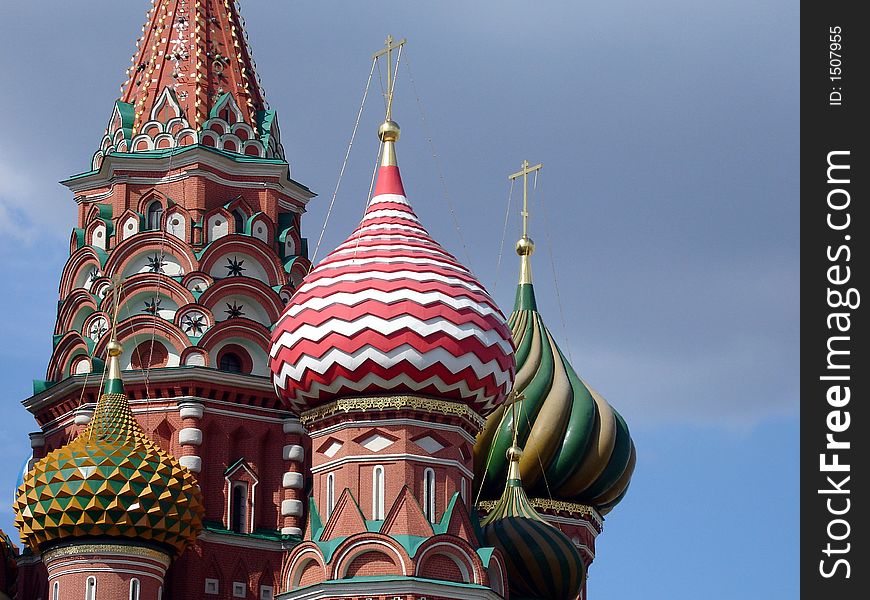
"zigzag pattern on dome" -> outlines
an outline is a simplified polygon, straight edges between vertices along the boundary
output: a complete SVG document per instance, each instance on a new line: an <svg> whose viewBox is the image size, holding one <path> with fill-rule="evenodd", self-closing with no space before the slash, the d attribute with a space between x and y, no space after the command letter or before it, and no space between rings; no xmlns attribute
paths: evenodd
<svg viewBox="0 0 870 600"><path fill-rule="evenodd" d="M390 393L420 393L468 403L478 414L487 415L505 398L514 376L513 347L502 313L476 278L429 235L407 201L397 166L380 166L376 191L358 228L307 276L274 329L270 362L277 392L299 414L338 397Z"/></svg>

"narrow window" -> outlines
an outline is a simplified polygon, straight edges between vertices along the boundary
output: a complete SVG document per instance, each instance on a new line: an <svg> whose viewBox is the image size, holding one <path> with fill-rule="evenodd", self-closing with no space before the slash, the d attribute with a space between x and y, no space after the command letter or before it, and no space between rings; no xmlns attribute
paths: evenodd
<svg viewBox="0 0 870 600"><path fill-rule="evenodd" d="M467 501L466 496L466 479L463 477L461 480L460 496L464 503Z"/></svg>
<svg viewBox="0 0 870 600"><path fill-rule="evenodd" d="M163 590L161 585L158 589L157 598L157 600L162 600L162 594Z"/></svg>
<svg viewBox="0 0 870 600"><path fill-rule="evenodd" d="M129 600L140 600L140 581L134 577L130 582L130 589Z"/></svg>
<svg viewBox="0 0 870 600"><path fill-rule="evenodd" d="M245 225L245 216L240 210L236 209L232 214L234 221L235 229L235 233L239 234L244 233Z"/></svg>
<svg viewBox="0 0 870 600"><path fill-rule="evenodd" d="M232 489L230 529L235 533L245 533L245 526L247 486L244 484L235 484Z"/></svg>
<svg viewBox="0 0 870 600"><path fill-rule="evenodd" d="M385 479L384 468L379 465L374 467L373 473L372 488L373 507L372 514L373 520L384 520L384 497Z"/></svg>
<svg viewBox="0 0 870 600"><path fill-rule="evenodd" d="M436 522L435 516L436 508L435 498L436 494L435 473L431 468L427 468L424 472L423 485L423 506L424 514L428 520L432 523Z"/></svg>
<svg viewBox="0 0 870 600"><path fill-rule="evenodd" d="M326 517L328 520L334 507L335 498L334 496L335 486L334 473L328 473L326 480Z"/></svg>
<svg viewBox="0 0 870 600"><path fill-rule="evenodd" d="M146 216L148 230L157 230L161 229L161 225L163 213L163 209L162 204L158 201L154 201L148 206Z"/></svg>
<svg viewBox="0 0 870 600"><path fill-rule="evenodd" d="M59 591L59 583L60 582L56 581L53 583L52 590L52 600L60 600Z"/></svg>
<svg viewBox="0 0 870 600"><path fill-rule="evenodd" d="M96 600L96 578L92 576L87 578L86 583L86 587L85 600Z"/></svg>

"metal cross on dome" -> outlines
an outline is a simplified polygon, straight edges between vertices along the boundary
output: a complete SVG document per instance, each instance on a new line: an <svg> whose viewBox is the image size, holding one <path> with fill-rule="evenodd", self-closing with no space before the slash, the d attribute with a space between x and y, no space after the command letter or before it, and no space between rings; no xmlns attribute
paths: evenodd
<svg viewBox="0 0 870 600"><path fill-rule="evenodd" d="M396 43L392 35L388 35L385 41L385 47L372 55L374 60L386 54L387 66L386 108L386 120L391 120L392 110L393 92L394 80L393 82L392 52L397 49L400 50L408 40L405 37Z"/></svg>
<svg viewBox="0 0 870 600"><path fill-rule="evenodd" d="M523 208L522 212L523 222L523 238L528 239L528 179L528 175L536 172L542 169L543 165L541 162L531 167L528 160L524 160L521 166L521 170L508 176L508 179L513 181L520 177L523 177Z"/></svg>

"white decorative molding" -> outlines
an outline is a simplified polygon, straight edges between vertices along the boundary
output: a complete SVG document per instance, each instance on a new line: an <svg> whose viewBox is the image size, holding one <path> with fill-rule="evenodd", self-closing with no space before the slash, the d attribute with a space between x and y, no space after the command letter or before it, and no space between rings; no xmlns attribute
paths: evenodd
<svg viewBox="0 0 870 600"><path fill-rule="evenodd" d="M321 464L317 466L312 466L311 473L316 474L321 472L334 470L346 464L357 463L371 463L376 461L380 463L391 461L401 461L431 465L446 466L455 468L470 479L473 479L474 475L463 463L451 459L437 458L405 453L398 454L374 455L353 455L330 461Z"/></svg>
<svg viewBox="0 0 870 600"><path fill-rule="evenodd" d="M386 448L393 444L395 441L378 433L374 433L359 443L363 446L363 447L373 452L377 452Z"/></svg>
<svg viewBox="0 0 870 600"><path fill-rule="evenodd" d="M183 402L179 404L179 412L182 419L190 418L199 419L203 418L204 408L201 403L193 402Z"/></svg>
<svg viewBox="0 0 870 600"><path fill-rule="evenodd" d="M304 459L304 449L301 445L293 444L283 446L283 459L295 462L302 462Z"/></svg>
<svg viewBox="0 0 870 600"><path fill-rule="evenodd" d="M281 506L281 515L287 517L291 516L296 517L301 517L303 513L303 505L302 501L295 499L287 499L282 501Z"/></svg>
<svg viewBox="0 0 870 600"><path fill-rule="evenodd" d="M178 459L180 464L195 473L201 472L202 466L202 458L198 456L183 456Z"/></svg>
<svg viewBox="0 0 870 600"><path fill-rule="evenodd" d="M294 472L285 472L282 479L282 484L283 488L288 489L302 489L304 482L304 478L302 473Z"/></svg>
<svg viewBox="0 0 870 600"><path fill-rule="evenodd" d="M93 410L86 408L82 408L77 410L74 417L74 424L82 426L90 423L93 415Z"/></svg>
<svg viewBox="0 0 870 600"><path fill-rule="evenodd" d="M203 435L201 430L197 428L184 428L179 430L178 437L180 445L189 445L200 446L202 443Z"/></svg>
<svg viewBox="0 0 870 600"><path fill-rule="evenodd" d="M302 530L297 527L281 527L281 535L291 535L302 536Z"/></svg>
<svg viewBox="0 0 870 600"><path fill-rule="evenodd" d="M435 439L428 435L424 437L416 440L411 440L418 446L431 454L434 454L445 448L445 446Z"/></svg>

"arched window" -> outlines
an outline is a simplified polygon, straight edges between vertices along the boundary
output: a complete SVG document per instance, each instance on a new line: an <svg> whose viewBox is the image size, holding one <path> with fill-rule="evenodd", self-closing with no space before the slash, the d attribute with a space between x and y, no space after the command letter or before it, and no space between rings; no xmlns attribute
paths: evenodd
<svg viewBox="0 0 870 600"><path fill-rule="evenodd" d="M97 585L95 577L92 576L87 578L86 583L85 600L96 600L96 589Z"/></svg>
<svg viewBox="0 0 870 600"><path fill-rule="evenodd" d="M464 503L465 502L467 501L466 496L467 491L466 490L466 480L463 476L461 479L460 496Z"/></svg>
<svg viewBox="0 0 870 600"><path fill-rule="evenodd" d="M158 587L157 600L162 600L162 592L163 594L162 586Z"/></svg>
<svg viewBox="0 0 870 600"><path fill-rule="evenodd" d="M60 600L59 591L59 583L60 582L56 581L53 583L52 590L52 600Z"/></svg>
<svg viewBox="0 0 870 600"><path fill-rule="evenodd" d="M245 519L247 506L247 485L241 483L237 483L232 487L230 530L237 533L245 533Z"/></svg>
<svg viewBox="0 0 870 600"><path fill-rule="evenodd" d="M163 205L158 201L153 201L148 207L146 213L146 225L148 230L158 230L162 227Z"/></svg>
<svg viewBox="0 0 870 600"><path fill-rule="evenodd" d="M372 495L373 501L372 520L384 520L384 515L385 475L383 467L379 465L374 467L372 483Z"/></svg>
<svg viewBox="0 0 870 600"><path fill-rule="evenodd" d="M431 523L436 523L436 501L435 503L436 492L435 473L430 467L424 470L423 485L423 508L424 514Z"/></svg>
<svg viewBox="0 0 870 600"><path fill-rule="evenodd" d="M333 510L335 499L334 495L335 487L334 473L328 473L326 480L326 518L329 519Z"/></svg>
<svg viewBox="0 0 870 600"><path fill-rule="evenodd" d="M140 581L134 577L130 582L130 587L129 600L140 600Z"/></svg>
<svg viewBox="0 0 870 600"><path fill-rule="evenodd" d="M235 228L235 233L244 233L246 216L239 209L235 209L232 214L234 222Z"/></svg>
<svg viewBox="0 0 870 600"><path fill-rule="evenodd" d="M219 363L219 369L223 371L235 373L241 373L243 370L243 364L241 359L237 354L230 352L222 353Z"/></svg>

